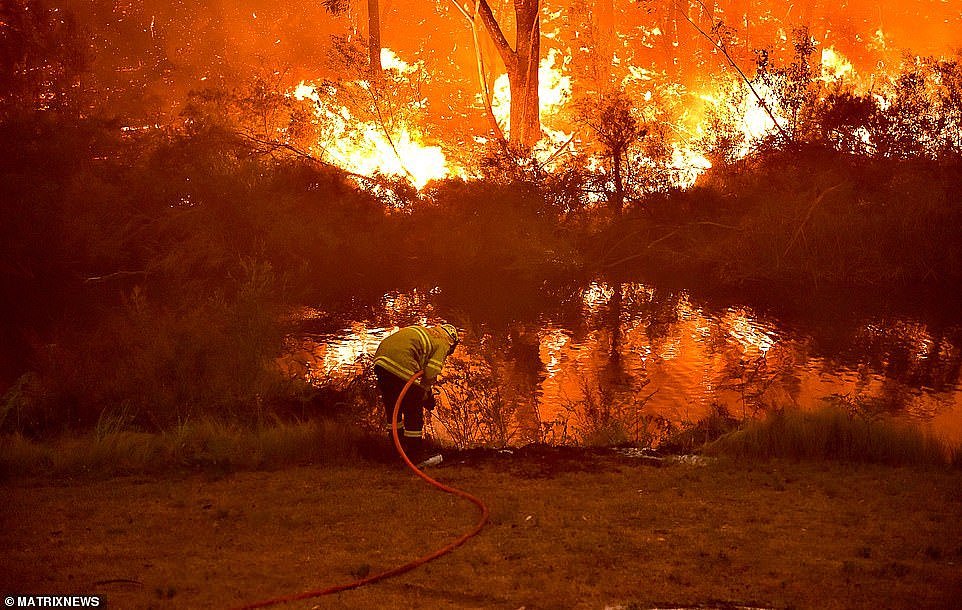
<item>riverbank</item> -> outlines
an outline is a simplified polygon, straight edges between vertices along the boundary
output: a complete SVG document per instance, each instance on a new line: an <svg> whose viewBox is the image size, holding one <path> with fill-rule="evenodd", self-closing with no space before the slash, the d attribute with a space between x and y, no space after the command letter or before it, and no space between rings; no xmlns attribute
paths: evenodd
<svg viewBox="0 0 962 610"><path fill-rule="evenodd" d="M475 454L473 459L451 459L431 473L442 481L481 496L491 509L491 521L481 534L453 553L398 578L322 600L312 600L287 607L532 608L634 608L738 605L779 608L946 608L962 597L959 566L962 561L962 472L957 470L777 461L656 462L598 450L570 460L559 454ZM87 480L22 479L4 484L5 509L0 514L3 532L0 592L104 593L113 608L227 607L342 582L395 566L438 548L469 528L476 521L473 507L430 488L399 466L359 461L352 464L292 467L273 471L180 473Z"/></svg>
<svg viewBox="0 0 962 610"><path fill-rule="evenodd" d="M251 470L273 470L310 464L337 467L364 460L381 463L398 459L379 431L376 436L353 420L341 417L284 422L280 420L249 427L230 421L208 419L185 423L155 434L122 427L102 428L90 434L69 434L43 442L20 435L0 435L0 481L26 479L102 479L120 476L168 476L198 472L219 476ZM717 415L687 427L661 440L655 452L650 445L572 444L557 446L533 442L506 450L488 443L467 447L446 445L445 453L467 463L483 461L492 455L515 455L520 462L577 463L623 450L659 460L694 453L759 461L782 459L816 462L845 462L940 468L962 466L962 447L910 423L868 417L837 408L775 411L760 419L742 422ZM607 425L617 425L617 417Z"/></svg>

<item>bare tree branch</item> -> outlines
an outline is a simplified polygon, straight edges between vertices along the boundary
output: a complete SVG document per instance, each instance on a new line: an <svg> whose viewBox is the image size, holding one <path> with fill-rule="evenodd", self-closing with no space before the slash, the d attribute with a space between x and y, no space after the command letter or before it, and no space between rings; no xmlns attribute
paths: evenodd
<svg viewBox="0 0 962 610"><path fill-rule="evenodd" d="M744 81L756 99L759 105L766 113L770 118L780 134L786 143L791 143L792 139L782 127L772 112L764 98L758 92L751 81L730 55L724 45L717 41L694 21L687 13L687 11L682 10L681 12L686 21L700 33L704 37L712 43L713 47L720 51ZM703 11L711 17L710 13L702 0L696 0ZM712 25L718 25L722 23L719 19L718 23ZM673 0L676 5L678 5L678 0Z"/></svg>
<svg viewBox="0 0 962 610"><path fill-rule="evenodd" d="M135 271L119 271L99 276L89 276L84 279L84 283L95 283L108 281L127 277L138 276L146 276L149 272L146 270L137 270Z"/></svg>
<svg viewBox="0 0 962 610"><path fill-rule="evenodd" d="M266 139L245 132L235 131L237 135L252 143L263 147L263 154L273 155L275 151L282 150L292 154L296 157L306 160L325 168L335 170L353 178L391 190L395 190L396 185L377 176L370 176L347 170L328 162L324 161L289 143Z"/></svg>
<svg viewBox="0 0 962 610"><path fill-rule="evenodd" d="M572 133L572 135L542 163L538 167L538 169L542 169L552 162L556 158L563 152L574 139L578 134L577 130Z"/></svg>
<svg viewBox="0 0 962 610"><path fill-rule="evenodd" d="M478 12L502 59L506 67L510 71L516 68L518 60L517 50L512 48L503 33L499 24L486 0L478 0Z"/></svg>
<svg viewBox="0 0 962 610"><path fill-rule="evenodd" d="M393 138L388 127L381 110L378 98L373 89L373 85L363 88L370 94L378 119L378 123L398 161L405 174L414 182L416 179L406 166L396 146Z"/></svg>

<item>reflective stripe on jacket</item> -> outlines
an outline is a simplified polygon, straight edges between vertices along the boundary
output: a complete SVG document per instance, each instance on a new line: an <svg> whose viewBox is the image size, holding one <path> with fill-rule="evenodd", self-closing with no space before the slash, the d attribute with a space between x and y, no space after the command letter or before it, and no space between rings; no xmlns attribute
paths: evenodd
<svg viewBox="0 0 962 610"><path fill-rule="evenodd" d="M424 388L428 388L435 382L453 343L444 331L436 327L408 326L383 339L375 353L374 364L405 380L409 379L417 371L424 370L424 374L416 383Z"/></svg>

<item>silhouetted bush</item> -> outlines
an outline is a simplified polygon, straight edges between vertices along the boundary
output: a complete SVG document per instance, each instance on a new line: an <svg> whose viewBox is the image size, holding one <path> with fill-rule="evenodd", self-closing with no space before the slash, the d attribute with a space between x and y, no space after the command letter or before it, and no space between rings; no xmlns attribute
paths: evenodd
<svg viewBox="0 0 962 610"><path fill-rule="evenodd" d="M256 421L266 416L266 405L287 389L272 363L280 349L284 331L277 302L271 298L273 276L269 265L250 260L239 265L237 283L232 291L189 300L177 304L152 302L137 288L125 300L123 305L77 327L63 326L37 351L33 381L21 390L8 421L17 423L20 430L35 433L71 428L89 428L107 416L140 428L162 429L206 414Z"/></svg>
<svg viewBox="0 0 962 610"><path fill-rule="evenodd" d="M957 162L912 161L858 157L816 147L769 154L765 157L743 161L744 167L713 172L697 187L670 197L653 197L646 208L627 214L623 223L605 228L595 241L606 246L598 260L603 268L627 271L645 269L670 275L708 280L713 285L743 286L747 284L820 287L841 286L881 286L897 288L926 285L947 286L962 279L962 234L955 230L962 218L962 208L955 204L957 191L962 185L962 166Z"/></svg>
<svg viewBox="0 0 962 610"><path fill-rule="evenodd" d="M566 235L566 227L559 223L558 213L546 201L544 193L533 188L525 189L513 184L500 184L471 181L451 180L437 184L425 194L421 206L404 219L406 246L414 269L423 269L425 275L449 282L469 277L476 281L508 284L512 282L538 282L567 274L578 267L581 259Z"/></svg>
<svg viewBox="0 0 962 610"><path fill-rule="evenodd" d="M150 133L136 137L104 136L117 127L93 121L58 121L40 112L23 125L3 123L0 130L26 156L1 163L4 243L0 249L4 323L3 391L12 388L5 401L5 426L37 433L94 425L106 412L143 427L163 428L204 412L256 420L292 390L273 365L294 309L302 304L347 300L394 285L385 211L375 198L348 184L341 171L304 161L262 159L240 138L219 128Z"/></svg>

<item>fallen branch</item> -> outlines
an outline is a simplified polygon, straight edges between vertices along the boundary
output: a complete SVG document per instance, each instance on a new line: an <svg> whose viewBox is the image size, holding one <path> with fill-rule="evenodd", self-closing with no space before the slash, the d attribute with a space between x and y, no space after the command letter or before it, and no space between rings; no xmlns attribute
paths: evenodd
<svg viewBox="0 0 962 610"><path fill-rule="evenodd" d="M502 148L507 150L507 139L494 114L491 102L491 94L487 84L487 79L484 68L477 23L479 15L485 23L485 27L504 58L503 46L510 48L505 38L497 36L501 33L499 28L491 29L492 25L497 26L490 8L484 0L475 0L473 14L460 4L459 0L449 0L468 22L471 28L477 68L478 76L486 117Z"/></svg>
<svg viewBox="0 0 962 610"><path fill-rule="evenodd" d="M616 261L604 264L602 268L609 269L646 255L649 250L659 243L668 239L676 235L685 229L697 225L713 226L726 229L739 231L744 230L740 227L709 221L695 221L679 227L647 244L644 251L632 254ZM637 234L639 231L628 235L617 242L616 246L624 242L627 238ZM610 248L609 252L615 248Z"/></svg>
<svg viewBox="0 0 962 610"><path fill-rule="evenodd" d="M576 130L565 142L542 163L538 167L539 170L544 168L562 153L574 139L578 133Z"/></svg>

